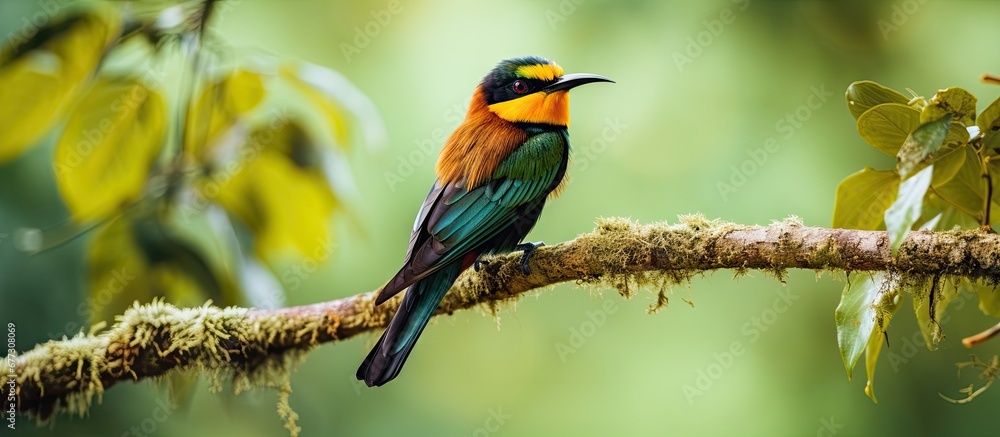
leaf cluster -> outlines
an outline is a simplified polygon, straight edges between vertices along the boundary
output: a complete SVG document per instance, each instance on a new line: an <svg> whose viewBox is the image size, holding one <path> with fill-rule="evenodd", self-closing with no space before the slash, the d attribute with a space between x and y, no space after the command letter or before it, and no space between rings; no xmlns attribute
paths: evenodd
<svg viewBox="0 0 1000 437"><path fill-rule="evenodd" d="M895 168L880 170L867 167L843 180L837 188L833 227L868 230L886 230L894 257L911 229L938 230L988 228L996 221L998 204L992 195L997 183L994 177L999 167L1000 139L1000 98L976 116L977 97L958 86L940 90L928 99L911 92L911 97L872 81L860 81L850 85L846 92L847 107L856 120L858 133L872 147L896 159ZM905 272L888 272L861 275L850 274L835 316L841 353L849 377L862 352L866 352L867 394L875 401L872 381L875 367L889 321L899 307L904 293L912 295L914 309L928 348L934 350L944 336L939 323L949 303L963 290L977 293L982 311L1000 317L1000 300L994 291L995 285L958 278L939 277L915 278Z"/></svg>
<svg viewBox="0 0 1000 437"><path fill-rule="evenodd" d="M216 2L86 3L74 3L26 42L4 45L0 65L0 164L12 165L26 152L51 148L53 176L69 215L64 224L49 229L26 232L21 245L30 252L50 249L82 234L90 234L88 253L90 300L82 307L94 322L109 321L136 301L148 302L159 296L179 306L200 306L210 299L221 305L279 306L290 282L277 280L291 262L322 262L334 248L328 225L334 213L347 210L354 189L345 156L354 148L382 141L382 126L371 102L338 73L318 66L232 46L212 30L211 11Z"/></svg>

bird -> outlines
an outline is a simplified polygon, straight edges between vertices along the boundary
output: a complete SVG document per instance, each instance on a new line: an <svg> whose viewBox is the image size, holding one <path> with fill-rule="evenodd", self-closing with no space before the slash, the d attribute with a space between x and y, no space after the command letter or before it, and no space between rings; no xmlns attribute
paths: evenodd
<svg viewBox="0 0 1000 437"><path fill-rule="evenodd" d="M519 266L522 273L530 274L529 260L534 251L545 243L521 243L539 218L547 199L558 196L565 184L570 150L569 132L569 89L589 83L614 81L604 76L582 73L568 74L557 64L542 57L528 56L501 61L484 77L473 93L465 118L444 143L435 167L436 179L415 218L403 266L379 291L373 303L377 306L405 289L404 297L387 328L358 369L356 377L370 387L383 385L396 378L419 337L446 293L461 273L472 265L478 271L481 256L523 251Z"/></svg>

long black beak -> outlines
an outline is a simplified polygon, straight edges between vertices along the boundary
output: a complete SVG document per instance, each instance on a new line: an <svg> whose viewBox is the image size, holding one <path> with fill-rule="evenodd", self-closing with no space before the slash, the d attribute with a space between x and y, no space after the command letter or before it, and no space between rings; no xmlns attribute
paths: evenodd
<svg viewBox="0 0 1000 437"><path fill-rule="evenodd" d="M614 81L606 77L594 74L578 73L566 74L559 78L553 83L543 88L542 91L549 93L571 89L575 87L589 83L598 82L607 82L614 83Z"/></svg>

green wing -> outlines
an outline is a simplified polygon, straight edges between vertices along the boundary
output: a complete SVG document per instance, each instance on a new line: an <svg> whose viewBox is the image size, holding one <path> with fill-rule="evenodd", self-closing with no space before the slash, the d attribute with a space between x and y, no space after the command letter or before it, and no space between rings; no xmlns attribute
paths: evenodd
<svg viewBox="0 0 1000 437"><path fill-rule="evenodd" d="M555 180L567 153L564 137L558 133L546 133L532 137L501 164L494 173L491 182L470 191L461 190L449 197L444 198L438 215L432 213L427 228L433 239L441 243L445 249L438 263L445 264L480 246L497 235L500 231L519 217L519 213L545 199L554 186L559 182Z"/></svg>
<svg viewBox="0 0 1000 437"><path fill-rule="evenodd" d="M463 182L438 187L431 191L418 217L406 262L401 270L383 289L377 302L381 302L418 280L478 249L495 237L527 211L540 204L558 183L557 179L563 173L568 151L568 141L564 132L545 132L530 138L497 167L488 183L467 191Z"/></svg>

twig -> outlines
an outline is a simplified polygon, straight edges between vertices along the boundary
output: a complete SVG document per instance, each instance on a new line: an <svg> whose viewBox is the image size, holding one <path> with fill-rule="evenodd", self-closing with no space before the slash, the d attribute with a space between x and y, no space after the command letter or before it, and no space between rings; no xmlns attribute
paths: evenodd
<svg viewBox="0 0 1000 437"><path fill-rule="evenodd" d="M998 370L1000 370L1000 357L995 356L987 362L981 360L973 354L972 361L956 363L958 370L958 375L961 376L961 370L966 367L979 368L984 369L979 378L988 380L982 387L976 390L973 383L966 388L958 390L961 393L965 393L966 397L962 399L954 399L939 393L941 398L951 403L958 404L964 404L970 402L990 388L995 381Z"/></svg>
<svg viewBox="0 0 1000 437"><path fill-rule="evenodd" d="M981 77L981 81L985 83L991 84L1000 85L1000 77L987 73Z"/></svg>
<svg viewBox="0 0 1000 437"><path fill-rule="evenodd" d="M962 344L967 348L971 348L988 340L1000 333L1000 324L997 324L975 335L967 337L962 340Z"/></svg>

